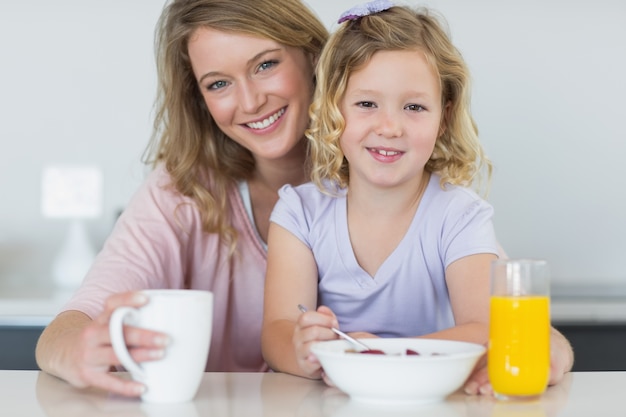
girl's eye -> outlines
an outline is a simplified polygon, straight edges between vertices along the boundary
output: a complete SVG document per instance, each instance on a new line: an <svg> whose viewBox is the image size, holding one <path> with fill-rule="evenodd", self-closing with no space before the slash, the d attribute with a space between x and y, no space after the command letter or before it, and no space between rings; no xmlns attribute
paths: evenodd
<svg viewBox="0 0 626 417"><path fill-rule="evenodd" d="M225 81L217 81L208 85L207 88L209 90L216 90L222 88L224 88L227 84L227 82Z"/></svg>
<svg viewBox="0 0 626 417"><path fill-rule="evenodd" d="M259 71L263 71L268 69L278 64L278 61L274 60L269 60L264 62L259 65Z"/></svg>
<svg viewBox="0 0 626 417"><path fill-rule="evenodd" d="M375 107L375 103L367 101L362 101L357 103L357 106L367 108L371 108Z"/></svg>
<svg viewBox="0 0 626 417"><path fill-rule="evenodd" d="M405 108L411 111L421 112L422 111L426 110L424 107L418 104L409 104L411 105L407 105Z"/></svg>

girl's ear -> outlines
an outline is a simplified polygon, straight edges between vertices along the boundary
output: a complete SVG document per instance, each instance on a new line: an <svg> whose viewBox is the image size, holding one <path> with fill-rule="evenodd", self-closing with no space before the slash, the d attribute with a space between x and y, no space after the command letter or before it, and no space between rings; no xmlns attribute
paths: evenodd
<svg viewBox="0 0 626 417"><path fill-rule="evenodd" d="M450 119L451 106L451 102L449 101L447 102L446 102L442 110L442 114L440 123L439 134L438 136L441 137L445 132L447 128L448 122Z"/></svg>

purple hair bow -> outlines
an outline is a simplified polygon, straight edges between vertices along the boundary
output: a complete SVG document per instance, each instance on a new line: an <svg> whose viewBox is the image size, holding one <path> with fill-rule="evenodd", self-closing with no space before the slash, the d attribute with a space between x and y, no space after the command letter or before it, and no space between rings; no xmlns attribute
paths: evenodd
<svg viewBox="0 0 626 417"><path fill-rule="evenodd" d="M358 5L348 10L342 14L338 20L339 24L349 20L355 20L361 17L380 12L388 9L394 6L392 2L388 0L376 0L360 5Z"/></svg>

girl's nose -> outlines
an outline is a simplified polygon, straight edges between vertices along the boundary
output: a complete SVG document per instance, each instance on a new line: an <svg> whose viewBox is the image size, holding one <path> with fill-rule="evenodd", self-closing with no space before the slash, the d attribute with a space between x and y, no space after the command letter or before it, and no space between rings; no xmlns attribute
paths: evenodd
<svg viewBox="0 0 626 417"><path fill-rule="evenodd" d="M378 117L377 124L375 129L375 133L380 136L388 138L400 137L402 134L402 126L398 115L392 112L381 112Z"/></svg>
<svg viewBox="0 0 626 417"><path fill-rule="evenodd" d="M251 114L256 113L259 109L266 101L266 97L264 93L257 87L253 81L247 80L244 82L240 83L239 90L239 104L244 111Z"/></svg>

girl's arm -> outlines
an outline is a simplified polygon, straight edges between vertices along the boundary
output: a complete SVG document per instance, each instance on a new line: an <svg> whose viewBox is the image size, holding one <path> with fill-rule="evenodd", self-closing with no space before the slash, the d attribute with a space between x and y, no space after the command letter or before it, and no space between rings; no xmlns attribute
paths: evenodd
<svg viewBox="0 0 626 417"><path fill-rule="evenodd" d="M261 341L264 358L270 367L274 370L311 378L320 378L321 372L320 365L310 352L310 347L313 342L337 338L330 328L338 325L336 318L329 309L321 308L319 312L314 311L317 301L317 268L313 254L307 246L286 229L271 222L268 237L268 257L264 301L264 311ZM298 308L298 303L306 306L310 311L302 314Z"/></svg>
<svg viewBox="0 0 626 417"><path fill-rule="evenodd" d="M456 326L438 332L423 336L428 338L449 339L458 340L482 344L486 344L489 336L489 308L490 286L490 272L491 262L497 258L495 254L478 254L464 257L450 264L446 270L446 279L452 310Z"/></svg>
<svg viewBox="0 0 626 417"><path fill-rule="evenodd" d="M489 318L490 274L490 266L495 255L482 254L465 257L453 263L447 268L446 277L456 326L424 337L462 340L487 345L489 334L488 322ZM564 375L572 369L574 356L571 346L566 338L555 329L551 327L551 368L549 385L553 385L561 381ZM479 364L465 385L465 391L470 394L488 394L492 392L487 373L486 360L482 360Z"/></svg>

